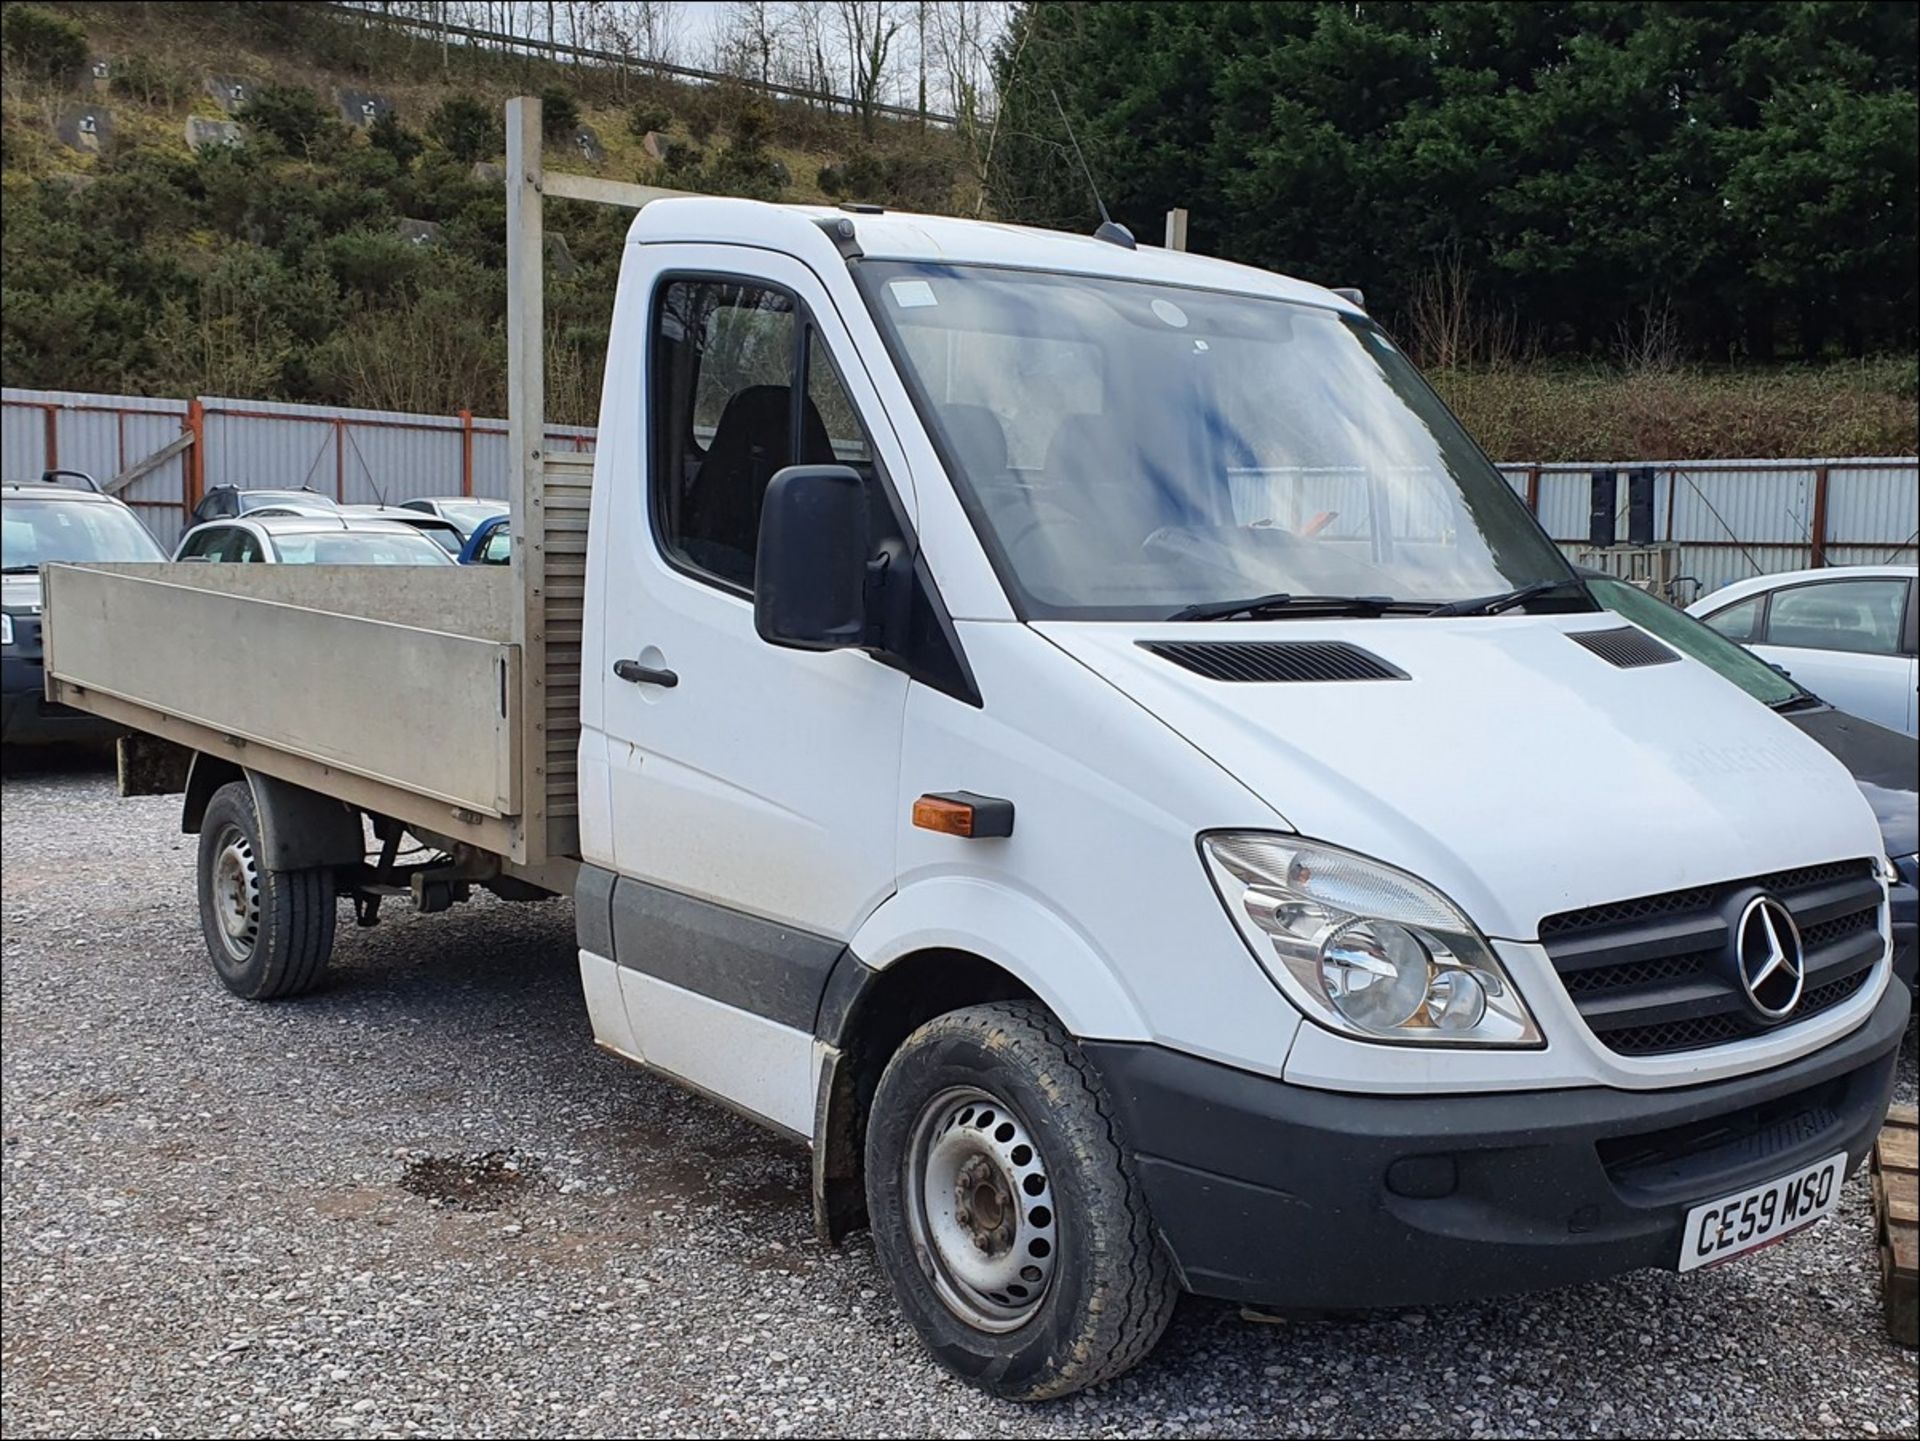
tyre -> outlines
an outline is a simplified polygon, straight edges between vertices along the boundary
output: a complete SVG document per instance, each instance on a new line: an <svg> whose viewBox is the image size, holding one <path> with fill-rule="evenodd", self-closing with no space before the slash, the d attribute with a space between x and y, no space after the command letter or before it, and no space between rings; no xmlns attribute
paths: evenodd
<svg viewBox="0 0 1920 1441"><path fill-rule="evenodd" d="M198 851L198 896L203 936L217 976L230 991L245 999L274 999L304 994L320 981L333 944L336 914L333 874L327 867L280 872L263 867L259 822L251 787L243 780L224 784L210 799L202 821Z"/></svg>
<svg viewBox="0 0 1920 1441"><path fill-rule="evenodd" d="M966 1380L1007 1399L1035 1401L1062 1396L1120 1374L1147 1356L1165 1329L1179 1291L1159 1241L1100 1077L1055 1020L1039 1005L1016 1002L971 1007L935 1018L910 1035L887 1065L876 1091L867 1129L866 1186L876 1248L902 1309L939 1362Z"/></svg>

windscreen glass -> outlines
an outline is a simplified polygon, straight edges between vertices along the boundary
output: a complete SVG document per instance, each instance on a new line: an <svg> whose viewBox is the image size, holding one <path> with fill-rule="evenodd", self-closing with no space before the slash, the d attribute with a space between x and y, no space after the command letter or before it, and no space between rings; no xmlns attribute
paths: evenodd
<svg viewBox="0 0 1920 1441"><path fill-rule="evenodd" d="M8 570L30 569L49 562L141 562L167 559L158 545L133 514L115 504L9 498L0 505L0 560Z"/></svg>
<svg viewBox="0 0 1920 1441"><path fill-rule="evenodd" d="M1436 605L1570 578L1569 566L1511 489L1386 336L1363 317L1279 300L1085 276L979 267L866 261L855 273L1015 604L1029 617L1165 619L1188 607L1271 593L1360 595Z"/></svg>
<svg viewBox="0 0 1920 1441"><path fill-rule="evenodd" d="M507 508L503 503L483 501L442 501L438 503L441 514L469 533L486 519L506 513Z"/></svg>
<svg viewBox="0 0 1920 1441"><path fill-rule="evenodd" d="M335 531L276 535L273 540L278 560L283 563L302 564L376 565L452 564L446 552L428 538L415 532L399 533L348 532Z"/></svg>

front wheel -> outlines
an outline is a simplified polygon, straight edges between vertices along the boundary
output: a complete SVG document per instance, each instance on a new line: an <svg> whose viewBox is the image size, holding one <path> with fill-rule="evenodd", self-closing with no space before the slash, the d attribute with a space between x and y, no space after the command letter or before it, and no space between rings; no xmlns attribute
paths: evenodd
<svg viewBox="0 0 1920 1441"><path fill-rule="evenodd" d="M252 788L243 780L224 784L210 799L203 817L198 850L198 896L204 939L217 976L232 993L247 999L275 999L303 994L319 984L334 941L336 904L332 871L323 867L280 872L266 868Z"/></svg>
<svg viewBox="0 0 1920 1441"><path fill-rule="evenodd" d="M1035 1401L1064 1395L1118 1375L1148 1355L1170 1318L1179 1292L1098 1074L1054 1019L1036 1004L1004 1003L967 1008L931 1020L907 1038L882 1075L869 1116L866 1169L869 1210L877 1249L902 1308L936 1358L956 1374L1008 1399Z"/></svg>

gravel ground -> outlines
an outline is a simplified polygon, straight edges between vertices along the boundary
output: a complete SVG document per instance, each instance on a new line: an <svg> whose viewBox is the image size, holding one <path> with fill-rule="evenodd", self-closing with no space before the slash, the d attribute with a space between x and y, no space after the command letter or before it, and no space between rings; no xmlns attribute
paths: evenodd
<svg viewBox="0 0 1920 1441"><path fill-rule="evenodd" d="M70 760L11 774L4 788L4 1272L4 1432L10 1437L86 1434L334 1436L430 1433L772 1435L1915 1435L1914 1358L1883 1339L1866 1183L1852 1182L1843 1214L1790 1243L1701 1276L1649 1273L1525 1300L1329 1321L1254 1324L1228 1306L1187 1301L1151 1362L1098 1392L1036 1410L985 1400L926 1361L898 1318L864 1237L836 1253L812 1241L803 1152L592 1049L573 966L571 909L487 904L340 932L333 984L311 999L263 1007L233 1000L212 981L193 911L190 847L171 799L117 800L107 771ZM1914 1098L1914 1036L1909 1032L1900 1086Z"/></svg>

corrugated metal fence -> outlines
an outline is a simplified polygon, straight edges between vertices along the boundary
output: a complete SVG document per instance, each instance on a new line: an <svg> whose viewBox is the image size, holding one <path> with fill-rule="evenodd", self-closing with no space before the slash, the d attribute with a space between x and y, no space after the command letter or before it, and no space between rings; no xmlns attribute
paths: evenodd
<svg viewBox="0 0 1920 1441"><path fill-rule="evenodd" d="M196 499L209 487L229 484L252 488L311 488L345 503L397 502L414 497L466 495L505 499L507 480L506 421L469 415L431 416L208 397L187 401L7 388L0 392L0 473L8 480L35 478L46 468L65 467L87 471L104 485L187 433L195 444L127 484L120 493L163 544L172 548ZM591 427L551 426L547 432L550 449L590 450L594 433Z"/></svg>
<svg viewBox="0 0 1920 1441"><path fill-rule="evenodd" d="M1571 552L1587 542L1591 475L1596 468L1621 472L1617 538L1626 540L1626 470L1654 470L1654 540L1678 542L1680 571L1698 581L1700 594L1748 576L1825 565L1912 562L1920 549L1920 462L1913 458L1837 458L1501 464L1511 486L1527 499L1549 533Z"/></svg>
<svg viewBox="0 0 1920 1441"><path fill-rule="evenodd" d="M460 494L506 498L506 421L469 415L429 416L206 397L185 401L6 388L0 394L0 472L8 479L29 478L57 465L86 470L105 483L190 432L197 443L127 485L123 492L164 545L172 545L194 500L207 486L311 487L348 503ZM1689 461L1619 461L1501 465L1511 485L1535 510L1552 536L1571 552L1587 540L1590 472L1650 467L1655 471L1654 539L1679 543L1679 568L1708 591L1747 575L1809 566L1912 560L1920 549L1920 461L1912 457ZM547 436L553 449L590 449L592 428L553 426ZM1621 534L1625 538L1625 484L1622 480Z"/></svg>

